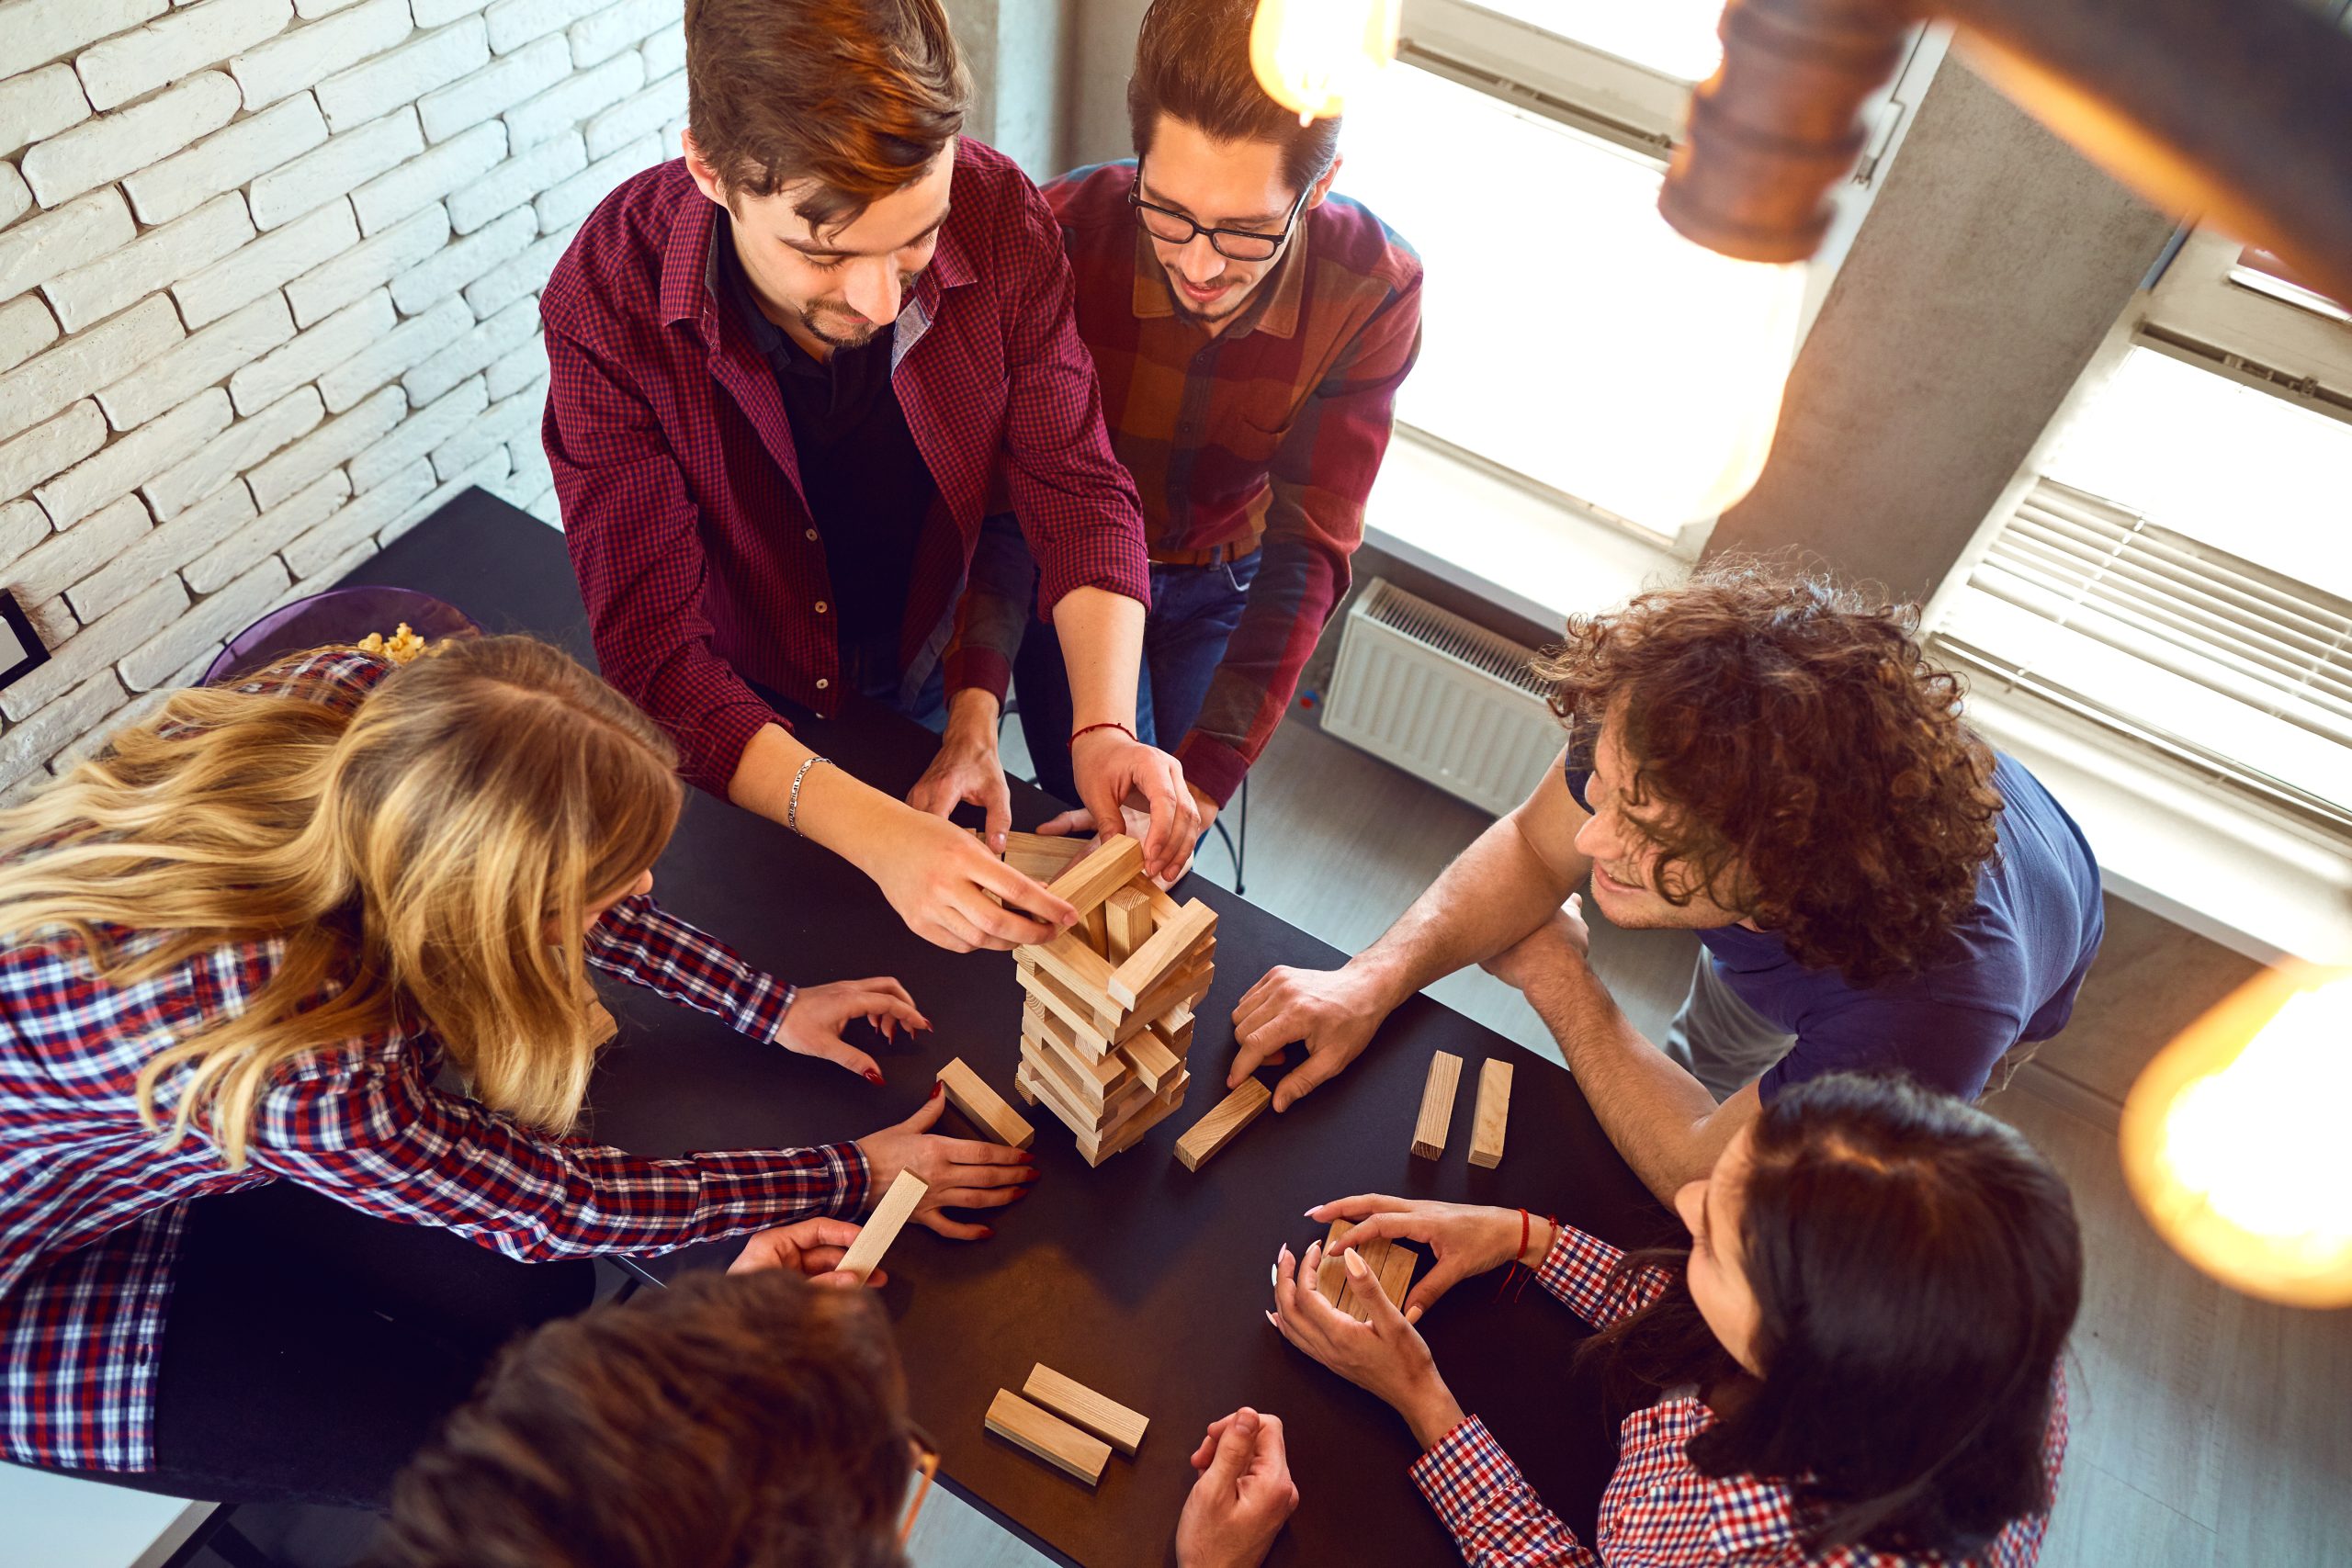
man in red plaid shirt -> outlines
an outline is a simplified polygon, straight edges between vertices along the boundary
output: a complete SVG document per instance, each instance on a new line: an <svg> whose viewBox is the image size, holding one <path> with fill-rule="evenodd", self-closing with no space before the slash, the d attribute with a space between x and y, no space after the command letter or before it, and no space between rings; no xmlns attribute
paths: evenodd
<svg viewBox="0 0 2352 1568"><path fill-rule="evenodd" d="M820 841L865 869L917 933L956 950L1044 941L1074 912L961 831L825 765L774 710L782 698L831 716L849 689L933 722L992 730L1001 683L949 637L989 492L1012 495L1044 578L1038 603L1071 651L1068 689L1079 795L1107 817L1132 801L1150 807L1146 864L1162 878L1181 873L1199 828L1175 761L1136 739L1135 691L1149 584L1135 489L1105 441L1095 375L1072 326L1070 280L1050 210L1010 160L959 135L968 86L938 0L700 0L686 19L690 126L684 157L628 181L589 219L541 297L552 380L543 432L603 672L675 737L693 782Z"/></svg>
<svg viewBox="0 0 2352 1568"><path fill-rule="evenodd" d="M1390 436L1394 399L1419 348L1420 262L1404 242L1361 206L1330 193L1339 166L1337 119L1301 124L1258 86L1248 59L1254 0L1155 0L1143 22L1127 99L1136 160L1075 171L1046 186L1076 275L1078 329L1098 369L1114 451L1136 479L1150 542L1151 604L1139 706L1143 737L1175 752L1205 825L1235 793L1279 724L1326 622L1345 593L1367 499ZM992 520L960 615L959 642L1000 685L1010 668L1039 784L1091 808L1094 797L1073 779L1062 668L1084 658L1029 607L1050 592L1007 519ZM968 794L1001 778L992 738L951 735L941 761Z"/></svg>

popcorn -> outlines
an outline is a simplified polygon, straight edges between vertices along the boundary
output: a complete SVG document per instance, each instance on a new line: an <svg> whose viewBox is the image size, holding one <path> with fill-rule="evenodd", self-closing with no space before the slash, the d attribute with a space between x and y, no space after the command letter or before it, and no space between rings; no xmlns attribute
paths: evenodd
<svg viewBox="0 0 2352 1568"><path fill-rule="evenodd" d="M414 633L407 622L401 622L390 640L379 632L372 632L355 645L358 650L389 659L404 666L427 649L427 641Z"/></svg>

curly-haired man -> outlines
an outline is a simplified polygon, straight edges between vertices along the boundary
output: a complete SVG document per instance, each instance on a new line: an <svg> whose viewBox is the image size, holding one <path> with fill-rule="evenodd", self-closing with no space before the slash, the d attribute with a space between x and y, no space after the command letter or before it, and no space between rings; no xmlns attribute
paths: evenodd
<svg viewBox="0 0 2352 1568"><path fill-rule="evenodd" d="M2022 764L1990 750L1962 721L1958 681L1922 656L1913 607L1879 605L1821 577L1739 560L1709 567L1681 587L1642 594L1619 613L1572 619L1565 644L1539 665L1570 732L1558 772L1476 841L1377 942L1336 972L1273 969L1237 1006L1234 1081L1299 1041L1309 1055L1277 1088L1278 1111L1342 1070L1398 1002L1442 975L1476 962L1522 991L1546 1023L1620 1153L1661 1197L1703 1171L1763 1102L1792 1085L1831 1071L1887 1070L1973 1099L2007 1054L2060 1031L2104 933L2098 868L2078 828ZM1620 928L1694 930L1703 944L1691 992L1657 1051L1630 1025L1590 968L1576 889L1589 882L1598 906Z"/></svg>

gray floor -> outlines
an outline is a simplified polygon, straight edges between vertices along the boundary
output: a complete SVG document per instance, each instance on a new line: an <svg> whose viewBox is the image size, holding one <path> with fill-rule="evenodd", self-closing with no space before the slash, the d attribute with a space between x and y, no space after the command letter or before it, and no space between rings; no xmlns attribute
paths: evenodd
<svg viewBox="0 0 2352 1568"><path fill-rule="evenodd" d="M2254 971L2251 963L2143 911L2110 900L2110 937L2067 1032L1988 1106L2027 1133L2071 1180L2088 1244L2089 1290L2074 1344L2075 1430L2043 1568L2343 1568L2352 1551L2352 1313L2310 1314L2245 1301L2194 1272L2154 1236L2126 1193L2115 1156L2114 1126L2122 1094L2142 1064L2173 1032ZM1346 951L1368 943L1486 824L1482 814L1323 733L1295 712L1254 773L1247 895L1256 903ZM1623 932L1596 923L1596 962L1634 1023L1655 1035L1687 988L1696 942L1686 935ZM1044 1560L951 1497L935 1495L916 1532L920 1568L1029 1568ZM1431 994L1532 1049L1557 1056L1544 1030L1517 993L1476 972L1441 981ZM1231 863L1214 840L1201 861L1201 874L1231 886ZM1019 765L1017 734L1008 726L1009 761Z"/></svg>

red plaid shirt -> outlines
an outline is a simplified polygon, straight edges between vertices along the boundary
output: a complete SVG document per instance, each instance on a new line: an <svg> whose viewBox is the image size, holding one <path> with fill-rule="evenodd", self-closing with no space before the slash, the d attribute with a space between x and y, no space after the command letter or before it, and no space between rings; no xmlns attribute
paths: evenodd
<svg viewBox="0 0 2352 1568"><path fill-rule="evenodd" d="M834 711L842 679L825 553L802 492L787 417L771 372L733 310L710 288L708 261L715 209L676 160L628 180L587 220L540 297L552 377L542 432L603 673L673 733L693 781L722 795L750 738L778 718L745 682L754 681L824 715ZM1149 602L1143 536L1134 486L1103 435L1095 374L1072 326L1070 277L1050 210L1010 159L968 138L957 142L950 216L895 326L893 386L940 498L917 547L900 647L910 692L943 658L947 689L1005 684L997 664L948 643L990 491L1001 480L1044 572L1040 601L1047 609L1070 589L1091 585Z"/></svg>
<svg viewBox="0 0 2352 1568"><path fill-rule="evenodd" d="M151 1467L156 1369L175 1255L189 1201L287 1179L381 1218L444 1226L522 1260L662 1251L814 1214L855 1214L865 1199L866 1164L854 1143L797 1150L712 1153L660 1160L541 1134L435 1086L442 1047L423 1029L328 1044L278 1069L256 1106L247 1168L232 1172L200 1133L166 1148L141 1124L133 1089L141 1066L164 1046L216 1018L234 1015L273 973L283 946L268 938L222 943L153 978L117 987L97 978L79 942L64 933L17 933L0 955L0 1453L32 1464L132 1472ZM599 969L720 1018L756 1041L773 1041L791 1001L788 988L746 965L723 945L639 897L616 905L589 937L587 958ZM354 705L391 667L365 654L322 652L242 688ZM155 948L164 933L103 930L127 960ZM166 1115L187 1075L185 1066L158 1083L157 1103Z"/></svg>
<svg viewBox="0 0 2352 1568"><path fill-rule="evenodd" d="M1043 190L1061 225L1076 279L1078 330L1097 367L1114 450L1136 479L1154 559L1183 559L1221 546L1233 557L1263 547L1258 574L1191 733L1159 738L1179 756L1190 782L1221 805L1230 798L1280 723L1326 622L1348 589L1351 556L1362 542L1365 504L1392 432L1394 396L1416 360L1420 338L1421 262L1404 242L1361 205L1337 196L1301 214L1289 246L1232 325L1215 337L1177 311L1162 268L1127 201L1136 166L1127 161L1070 172ZM995 570L976 576L962 614L962 637L1009 661L1028 625L1026 596L1005 592Z"/></svg>
<svg viewBox="0 0 2352 1568"><path fill-rule="evenodd" d="M1594 1545L1587 1546L1550 1512L1478 1418L1467 1419L1416 1462L1409 1473L1454 1537L1464 1562L1474 1568L1908 1568L1924 1561L1856 1547L1808 1554L1787 1484L1758 1476L1709 1477L1690 1464L1686 1444L1714 1419L1702 1399L1668 1396L1621 1424L1619 1465L1601 1499ZM1564 1224L1536 1276L1548 1291L1597 1328L1616 1322L1657 1297L1668 1284L1664 1272L1652 1270L1631 1288L1611 1292L1608 1279L1622 1252ZM1934 1559L1942 1568L2028 1568L2038 1560L2048 1519L2030 1514L2011 1522L1982 1553L1966 1559ZM2054 1485L2068 1438L2064 1374L2056 1375L2043 1462Z"/></svg>

